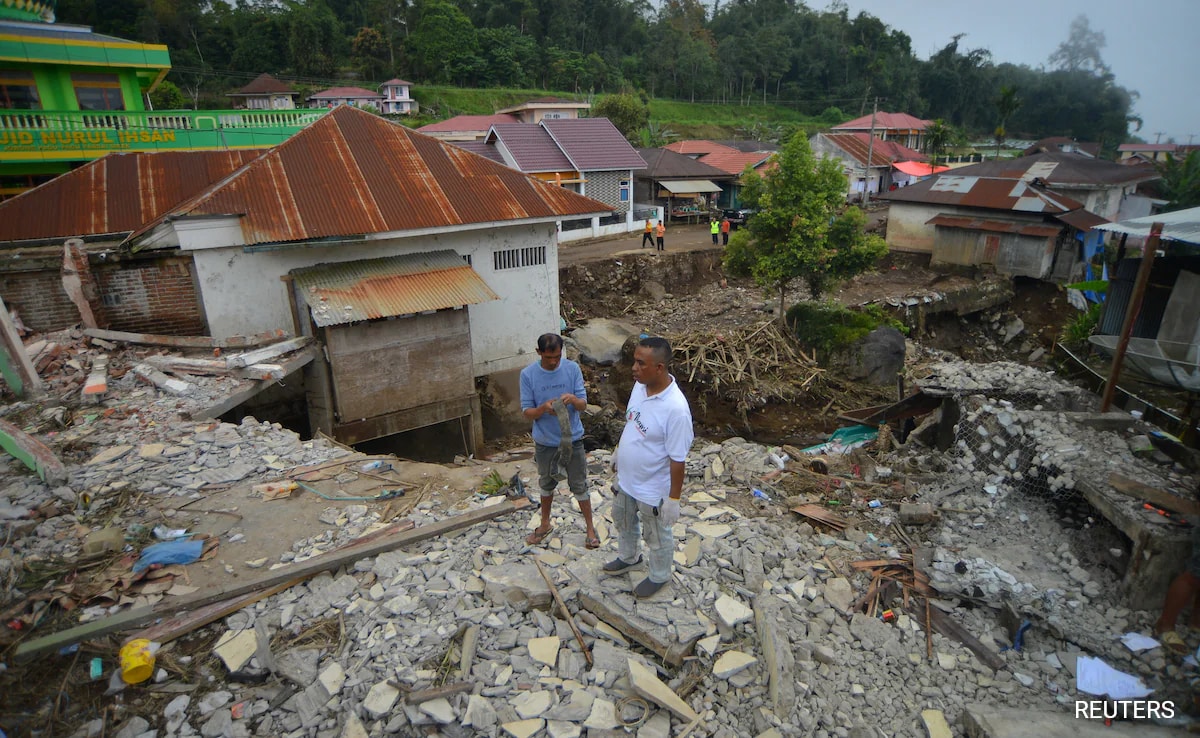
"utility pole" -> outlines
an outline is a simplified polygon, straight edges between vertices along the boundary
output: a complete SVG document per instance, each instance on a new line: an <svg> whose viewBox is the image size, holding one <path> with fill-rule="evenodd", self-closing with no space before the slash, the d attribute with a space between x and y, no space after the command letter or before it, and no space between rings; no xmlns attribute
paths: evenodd
<svg viewBox="0 0 1200 738"><path fill-rule="evenodd" d="M1160 142L1161 138L1164 134L1164 132L1155 132L1156 139L1155 143L1157 146Z"/></svg>
<svg viewBox="0 0 1200 738"><path fill-rule="evenodd" d="M865 168L864 191L862 200L864 207L869 205L870 197L869 187L871 182L871 162L873 155L875 127L878 103L878 96L874 101L872 114L867 157Z"/></svg>

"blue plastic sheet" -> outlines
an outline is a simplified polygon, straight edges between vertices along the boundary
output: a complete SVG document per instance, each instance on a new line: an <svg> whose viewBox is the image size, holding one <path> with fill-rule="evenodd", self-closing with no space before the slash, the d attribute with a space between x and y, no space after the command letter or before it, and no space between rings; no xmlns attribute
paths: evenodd
<svg viewBox="0 0 1200 738"><path fill-rule="evenodd" d="M200 540L175 540L156 544L143 549L140 559L132 566L135 573L140 572L153 565L187 564L195 562L202 555L204 542Z"/></svg>

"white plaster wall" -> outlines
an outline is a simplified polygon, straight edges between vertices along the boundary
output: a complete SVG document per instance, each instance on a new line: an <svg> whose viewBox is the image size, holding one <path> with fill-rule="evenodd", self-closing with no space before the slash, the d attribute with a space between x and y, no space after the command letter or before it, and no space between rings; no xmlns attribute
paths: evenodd
<svg viewBox="0 0 1200 738"><path fill-rule="evenodd" d="M934 206L901 202L892 202L889 208L887 230L885 240L890 250L926 253L932 252L935 239L935 226L925 223L942 212L953 213L955 209L945 206Z"/></svg>
<svg viewBox="0 0 1200 738"><path fill-rule="evenodd" d="M475 376L480 376L530 363L538 334L559 330L558 258L554 223L541 223L378 241L346 243L320 247L296 247L245 254L241 246L192 250L209 328L214 336L249 335L278 328L294 330L286 289L280 278L295 269L321 264L448 249L471 258L474 269L501 299L469 307ZM499 271L493 270L493 251L532 246L546 246L547 264Z"/></svg>

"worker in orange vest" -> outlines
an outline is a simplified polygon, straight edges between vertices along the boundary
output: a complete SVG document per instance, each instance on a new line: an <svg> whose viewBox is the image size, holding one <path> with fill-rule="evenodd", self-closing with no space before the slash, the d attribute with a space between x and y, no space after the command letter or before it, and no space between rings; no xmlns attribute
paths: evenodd
<svg viewBox="0 0 1200 738"><path fill-rule="evenodd" d="M652 247L654 243L652 234L653 232L653 224L651 220L647 218L645 225L641 247L644 248L648 241Z"/></svg>
<svg viewBox="0 0 1200 738"><path fill-rule="evenodd" d="M657 251L665 251L664 239L666 230L664 224L661 220L657 226L656 234L657 236Z"/></svg>
<svg viewBox="0 0 1200 738"><path fill-rule="evenodd" d="M720 221L720 231L722 235L722 245L728 245L731 226L731 224L727 216Z"/></svg>

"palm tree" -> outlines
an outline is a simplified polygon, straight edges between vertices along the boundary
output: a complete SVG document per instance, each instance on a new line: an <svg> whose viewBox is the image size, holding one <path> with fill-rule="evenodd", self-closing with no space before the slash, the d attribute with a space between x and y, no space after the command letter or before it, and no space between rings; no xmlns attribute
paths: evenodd
<svg viewBox="0 0 1200 738"><path fill-rule="evenodd" d="M996 160L1000 155L1000 149L1007 135L1006 125L1009 119L1023 103L1017 96L1017 88L1009 85L1003 85L1000 90L1000 96L994 101L999 117L999 122L994 132L996 143Z"/></svg>
<svg viewBox="0 0 1200 738"><path fill-rule="evenodd" d="M936 167L938 155L942 154L953 138L953 132L951 128L944 120L939 118L928 125L925 130L925 145L926 153L930 156L932 166Z"/></svg>

